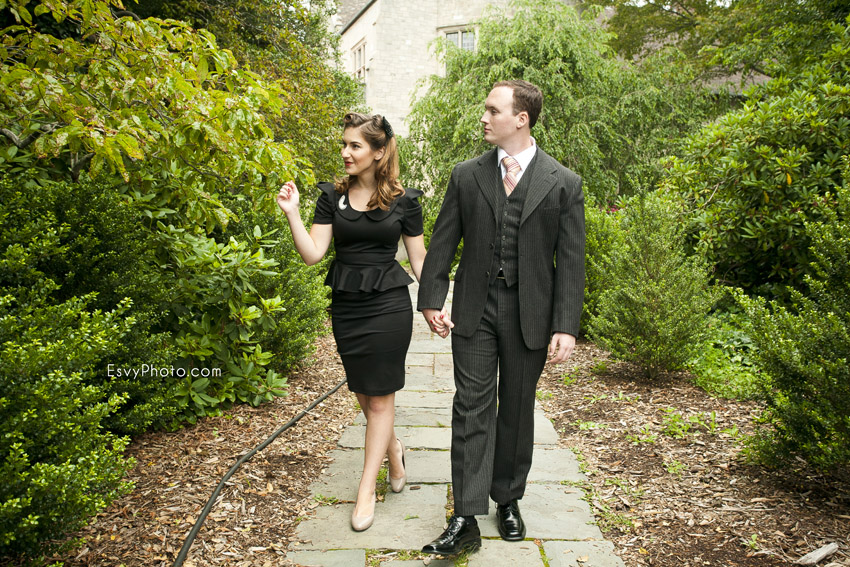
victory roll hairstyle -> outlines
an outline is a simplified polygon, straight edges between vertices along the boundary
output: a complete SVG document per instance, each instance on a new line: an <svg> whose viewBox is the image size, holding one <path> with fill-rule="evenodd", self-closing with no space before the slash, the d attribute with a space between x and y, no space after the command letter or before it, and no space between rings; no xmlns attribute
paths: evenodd
<svg viewBox="0 0 850 567"><path fill-rule="evenodd" d="M395 199L404 194L404 190L398 179L400 173L397 143L392 129L386 118L381 115L368 115L357 113L348 113L343 117L344 130L350 128L359 128L362 135L373 151L384 149L384 153L376 166L375 175L377 183L377 191L368 204L369 209L378 207L383 210L388 210L390 205ZM356 177L350 175L335 182L335 191L341 194L349 189Z"/></svg>

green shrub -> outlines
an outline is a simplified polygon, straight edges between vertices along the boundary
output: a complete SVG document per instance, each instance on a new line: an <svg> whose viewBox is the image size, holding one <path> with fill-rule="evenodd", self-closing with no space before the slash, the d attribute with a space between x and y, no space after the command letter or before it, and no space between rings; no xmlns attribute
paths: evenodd
<svg viewBox="0 0 850 567"><path fill-rule="evenodd" d="M696 358L689 362L688 367L695 376L695 384L711 394L726 398L743 399L754 398L757 394L760 377L753 358L754 348L751 339L743 329L748 325L740 313L719 310L709 319L709 339L697 353Z"/></svg>
<svg viewBox="0 0 850 567"><path fill-rule="evenodd" d="M142 224L140 209L107 183L86 181L75 184L68 182L37 184L29 176L0 180L0 199L6 205L0 216L0 248L6 251L0 264L0 288L17 295L18 291L38 284L45 278L61 284L52 292L49 304L55 304L77 297L89 297L90 308L111 312L126 298L133 300L124 316L133 318L134 324L119 340L108 359L103 359L87 377L88 383L102 389L106 396L119 395L126 400L118 410L105 418L104 426L117 433L132 434L141 432L152 426L162 426L172 419L178 409L174 396L175 381L167 377L120 375L117 369L140 369L145 365L158 368L170 365L176 355L169 334L162 326L163 313L169 305L172 285L167 271L159 267L156 256L157 241L154 234Z"/></svg>
<svg viewBox="0 0 850 567"><path fill-rule="evenodd" d="M618 358L638 363L649 378L654 378L665 372L681 369L692 359L707 336L707 315L714 302L714 294L708 283L708 271L697 258L686 256L683 250L683 237L679 216L670 201L656 191L628 200L620 224L624 233L621 242L599 262L598 268L605 276L605 288L599 296L596 314L590 314L589 331L592 338Z"/></svg>
<svg viewBox="0 0 850 567"><path fill-rule="evenodd" d="M199 416L220 414L221 410L236 402L244 402L256 405L285 393L286 378L268 367L274 353L263 349L259 341L261 334L275 326L274 315L286 309L280 296L268 298L259 294L253 283L260 276L274 276L275 261L265 256L265 249L271 245L267 240L268 236L256 226L250 239L230 236L223 242L217 242L214 238L192 233L184 228L158 223L161 238L169 255L169 266L174 275L175 297L167 317L175 329L175 342L179 355L174 365L180 372L177 390L178 405L182 408L181 416L193 423Z"/></svg>
<svg viewBox="0 0 850 567"><path fill-rule="evenodd" d="M805 277L806 292L791 291L792 305L787 307L775 301L769 303L760 299L740 298L752 321L752 337L758 348L756 358L765 375L761 391L768 408L761 418L762 428L750 441L750 456L768 463L782 463L798 457L823 470L850 464L850 183L838 190L836 210L826 211L824 222L806 224L806 232L811 241L812 275ZM850 168L850 161L845 156L845 166Z"/></svg>
<svg viewBox="0 0 850 567"><path fill-rule="evenodd" d="M253 238L253 227L257 225L265 236L263 242L266 257L277 262L277 266L268 273L258 274L252 282L258 293L265 297L280 297L282 309L273 313L273 324L263 328L258 337L259 343L265 351L275 353L268 366L280 373L287 373L300 364L315 351L315 340L326 328L329 289L323 283L329 264L328 259L314 266L306 266L296 251L288 228L280 229L287 222L279 212L270 213L243 200L233 204L233 208L239 215L240 221L229 226L229 234L238 235L244 239ZM303 211L312 218L312 209L306 203L313 203L318 195L309 195L305 190Z"/></svg>
<svg viewBox="0 0 850 567"><path fill-rule="evenodd" d="M131 320L122 318L128 304L122 304L113 312L88 311L86 306L94 297L73 298L56 305L47 305L46 300L58 287L51 280L43 279L15 295L0 295L0 415L0 479L0 556L37 556L63 546L53 542L78 529L130 486L121 480L132 461L121 457L127 441L103 430L102 421L125 399L118 395L106 396L93 382L93 369L114 352L120 339L131 327Z"/></svg>
<svg viewBox="0 0 850 567"><path fill-rule="evenodd" d="M756 293L776 296L783 293L786 285L800 286L811 262L810 241L804 226L807 221L821 220L834 203L835 187L841 184L841 158L850 146L850 27L834 26L835 43L823 60L798 76L775 79L748 92L750 99L742 110L729 113L691 138L678 158L670 160L668 175L663 185L681 194L689 203L691 240L714 267L719 281Z"/></svg>
<svg viewBox="0 0 850 567"><path fill-rule="evenodd" d="M600 297L606 286L606 270L604 266L604 259L609 256L622 243L623 233L619 225L620 216L618 207L612 207L605 209L595 205L592 199L588 199L585 208L586 238L585 255L586 271L584 305L582 313L582 329L585 329L589 318L598 313Z"/></svg>

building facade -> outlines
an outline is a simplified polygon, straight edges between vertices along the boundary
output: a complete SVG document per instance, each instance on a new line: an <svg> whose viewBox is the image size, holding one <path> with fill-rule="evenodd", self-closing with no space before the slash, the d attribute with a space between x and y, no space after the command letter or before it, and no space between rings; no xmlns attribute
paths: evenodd
<svg viewBox="0 0 850 567"><path fill-rule="evenodd" d="M474 23L489 5L506 6L510 0L418 0L341 0L336 22L341 38L340 46L342 69L364 83L366 102L373 112L384 114L400 135L406 135L409 129L406 119L419 81L442 71L430 45L436 38L443 38L464 49L475 49L476 39Z"/></svg>

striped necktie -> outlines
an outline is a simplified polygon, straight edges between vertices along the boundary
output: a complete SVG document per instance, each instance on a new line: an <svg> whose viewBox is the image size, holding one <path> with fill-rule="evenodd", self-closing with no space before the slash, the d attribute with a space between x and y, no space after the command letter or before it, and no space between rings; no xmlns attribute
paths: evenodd
<svg viewBox="0 0 850 567"><path fill-rule="evenodd" d="M520 164L512 156L505 156L502 161L507 172L503 179L503 183L506 194L510 195L518 183L517 175L521 169Z"/></svg>

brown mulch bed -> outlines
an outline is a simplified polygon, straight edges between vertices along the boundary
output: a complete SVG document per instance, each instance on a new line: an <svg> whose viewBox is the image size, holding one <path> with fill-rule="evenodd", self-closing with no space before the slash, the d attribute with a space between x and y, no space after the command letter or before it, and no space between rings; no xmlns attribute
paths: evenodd
<svg viewBox="0 0 850 567"><path fill-rule="evenodd" d="M171 567L197 517L221 479L235 462L345 377L331 335L319 339L313 364L289 377L289 395L259 407L238 406L221 417L207 418L178 431L149 433L135 439L127 452L138 461L128 478L136 484L133 492L116 501L79 535L86 543L67 557L56 557L68 567L94 566ZM224 565L242 567L276 567L289 564L283 557L300 519L319 504L310 499L308 487L329 463L328 452L335 447L343 429L356 417L356 399L344 386L241 467L229 480L191 547L185 566Z"/></svg>
<svg viewBox="0 0 850 567"><path fill-rule="evenodd" d="M577 451L588 479L584 487L601 527L627 566L696 567L781 566L827 543L838 542L840 549L819 566L850 566L850 490L846 482L818 477L801 470L771 471L742 462L740 436L751 432L757 403L717 399L690 384L687 374L649 384L628 364L612 362L605 351L581 341L569 363L546 368L537 395L559 432L562 445ZM85 544L61 560L68 566L170 567L214 487L236 460L344 378L331 336L320 338L314 363L289 378L289 396L257 408L242 406L179 431L150 433L136 438L127 452L138 461L128 478L136 484L133 492L115 502L79 535ZM309 498L308 487L328 463L327 455L356 414L356 399L343 387L234 474L192 546L186 566L225 565L243 567L268 567L288 564L284 557L299 520L319 504Z"/></svg>
<svg viewBox="0 0 850 567"><path fill-rule="evenodd" d="M741 436L753 432L753 418L760 413L757 403L714 398L692 384L687 373L650 384L632 365L611 361L607 353L590 343L580 342L570 362L546 369L540 383L538 396L560 435L563 446L575 449L587 473L590 501L601 527L627 566L699 567L766 566L787 565L825 544L838 543L840 549L818 565L850 566L850 488L846 479L824 478L804 469L772 471L745 463L741 456Z"/></svg>

